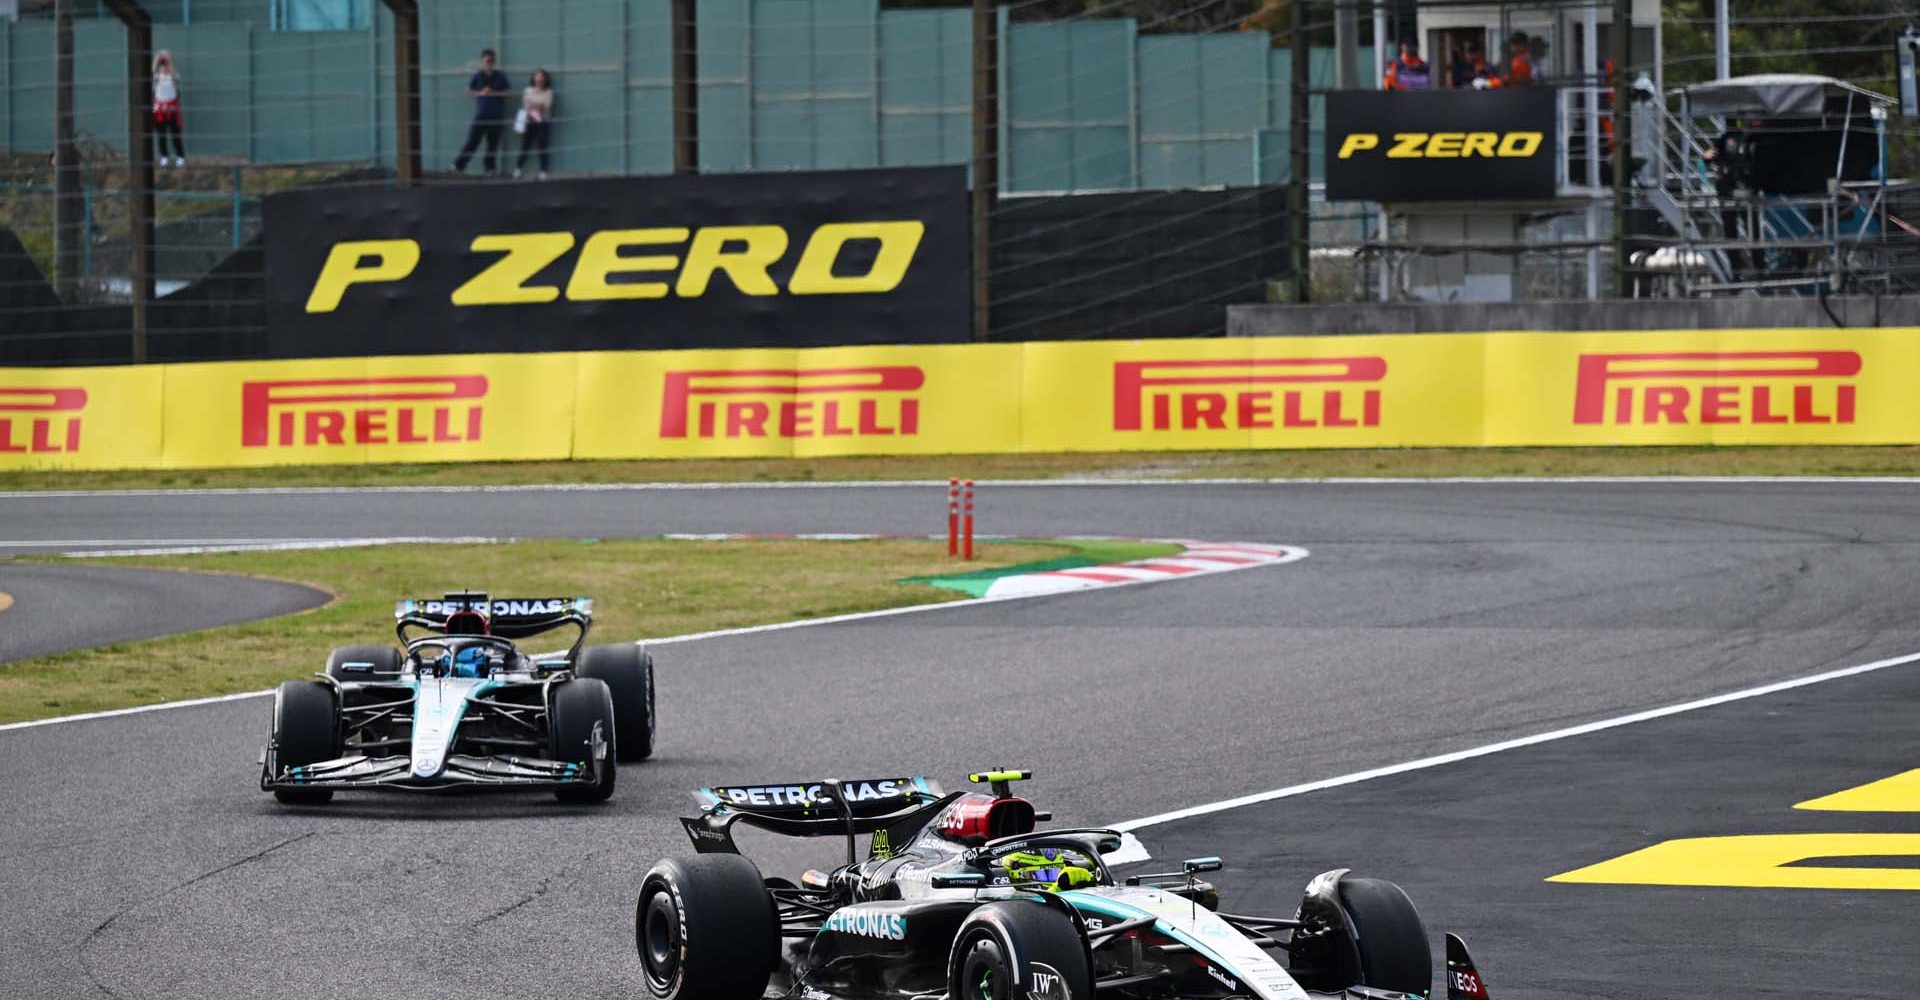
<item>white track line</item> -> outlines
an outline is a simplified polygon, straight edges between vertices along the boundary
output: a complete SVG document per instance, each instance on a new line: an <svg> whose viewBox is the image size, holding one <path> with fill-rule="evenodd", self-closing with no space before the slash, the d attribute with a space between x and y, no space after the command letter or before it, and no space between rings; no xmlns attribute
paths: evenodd
<svg viewBox="0 0 1920 1000"><path fill-rule="evenodd" d="M10 499L313 495L678 491L738 490L743 491L947 487L946 480L876 480L870 481L713 482L577 483L502 485L286 487L22 491L0 492L0 502ZM1276 486L1281 485L1610 484L1881 484L1920 485L1920 477L1882 476L1492 476L1484 477L1349 477L1149 479L1088 477L1049 479L977 480L980 487L1059 488L1106 487L1168 487L1222 485Z"/></svg>
<svg viewBox="0 0 1920 1000"><path fill-rule="evenodd" d="M1913 663L1920 662L1920 652L1882 660L1600 720L1538 734L1234 798L1113 824L1115 830L1130 831L1394 775L1422 770L1510 750L1532 746L1688 712Z"/></svg>
<svg viewBox="0 0 1920 1000"><path fill-rule="evenodd" d="M778 623L708 631L642 640L638 645L647 646L676 644L708 639L782 631L800 628L881 618L1051 596L1066 596L1122 587L1150 585L1197 576L1233 572L1256 567L1249 565L1214 568L1207 574L1188 574L1184 576L1163 576L1092 588L1041 594L1019 594L974 598ZM12 723L0 725L0 732L33 728L71 722L139 714L272 695L274 690L259 690L228 695ZM1284 553L1280 559L1255 565L1264 566L1284 565L1307 558L1310 552L1297 546L1266 546Z"/></svg>
<svg viewBox="0 0 1920 1000"><path fill-rule="evenodd" d="M382 546L400 544L494 544L518 541L514 538L475 536L401 536L395 537L268 540L256 539L194 540L156 540L117 543L144 546L137 548L93 549L58 553L65 558L95 558L170 555L215 554L244 552L315 550ZM112 544L98 541L70 541L60 544L73 545ZM0 542L0 549L16 544Z"/></svg>

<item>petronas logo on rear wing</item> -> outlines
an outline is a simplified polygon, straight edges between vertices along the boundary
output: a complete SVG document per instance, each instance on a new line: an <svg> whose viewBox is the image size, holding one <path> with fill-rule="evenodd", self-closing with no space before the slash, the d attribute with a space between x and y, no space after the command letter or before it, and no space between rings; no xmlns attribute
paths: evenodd
<svg viewBox="0 0 1920 1000"><path fill-rule="evenodd" d="M711 812L730 808L762 815L794 817L824 817L836 814L833 798L824 781L803 781L787 783L740 786L712 786L696 789L693 794L704 810ZM941 793L926 776L849 780L840 783L841 791L851 811L857 815L880 814L913 802L930 800Z"/></svg>

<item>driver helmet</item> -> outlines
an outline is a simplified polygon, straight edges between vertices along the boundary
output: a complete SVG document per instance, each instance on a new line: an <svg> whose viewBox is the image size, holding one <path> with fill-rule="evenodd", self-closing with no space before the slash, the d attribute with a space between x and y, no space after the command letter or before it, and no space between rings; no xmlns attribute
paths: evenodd
<svg viewBox="0 0 1920 1000"><path fill-rule="evenodd" d="M490 659L487 649L477 644L460 649L454 654L450 672L451 676L465 678L478 678L487 676L490 668Z"/></svg>
<svg viewBox="0 0 1920 1000"><path fill-rule="evenodd" d="M1061 848L1041 848L1033 851L1017 851L1004 856L1000 861L1013 885L1055 891L1063 891L1093 884L1095 880L1094 873L1088 868L1074 862L1086 860L1076 852Z"/></svg>

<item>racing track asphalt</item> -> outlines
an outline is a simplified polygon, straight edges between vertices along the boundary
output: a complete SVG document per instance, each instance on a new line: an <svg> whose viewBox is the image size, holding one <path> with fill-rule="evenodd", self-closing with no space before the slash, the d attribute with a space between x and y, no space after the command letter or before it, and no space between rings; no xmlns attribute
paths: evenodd
<svg viewBox="0 0 1920 1000"><path fill-rule="evenodd" d="M981 488L982 531L1178 536L1305 545L1313 556L1294 565L1192 580L660 646L660 758L622 771L620 792L606 808L562 810L542 796L341 798L323 810L284 810L253 788L268 703L257 699L0 733L0 897L0 995L27 997L630 997L637 990L628 911L639 876L657 855L685 850L675 822L695 784L925 771L949 783L980 765L1033 766L1032 796L1066 823L1107 823L1920 650L1914 615L1920 484L1475 484ZM940 489L861 489L310 494L0 499L0 552L27 540L126 542L205 537L210 523L227 537L421 535L613 536L682 531L927 531L938 526ZM1447 803L1419 793L1424 771L1392 780L1415 791L1406 822L1357 834L1332 792L1141 831L1157 854L1201 843L1282 890L1245 908L1282 909L1321 857L1388 858L1420 892L1459 891L1440 911L1450 919L1472 910L1480 865L1528 855L1500 847L1522 824L1489 821L1477 852L1438 852ZM1625 973L1588 996L1749 996L1756 984L1800 985L1793 952L1763 930L1717 938L1717 963L1678 966L1658 983ZM1557 995L1538 963L1512 962L1560 932L1548 920L1492 922L1472 942L1500 997ZM1650 766L1597 734L1529 751L1586 763L1581 773L1548 766L1500 770L1487 791L1521 783L1572 788L1597 768ZM1833 725L1807 736L1808 772L1858 739L1848 721L1892 693L1834 691ZM1642 822L1622 797L1515 793L1512 809L1555 808L1606 825ZM1621 919L1585 955L1627 962L1640 929ZM1885 920L1888 892L1852 896L1840 920ZM1727 890L1730 926L1778 902ZM1538 871L1502 872L1488 903ZM1735 984L1709 974L1736 958L1751 971ZM1699 753L1733 752L1710 734Z"/></svg>
<svg viewBox="0 0 1920 1000"><path fill-rule="evenodd" d="M331 598L325 592L299 585L232 576L87 565L18 563L0 558L0 592L11 592L14 603L0 620L0 663L53 653L195 630L291 613L322 605Z"/></svg>

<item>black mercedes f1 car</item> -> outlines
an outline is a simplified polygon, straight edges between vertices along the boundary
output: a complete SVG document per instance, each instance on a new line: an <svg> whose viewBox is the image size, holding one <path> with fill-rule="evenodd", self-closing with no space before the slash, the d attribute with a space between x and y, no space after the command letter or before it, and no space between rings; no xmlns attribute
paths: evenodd
<svg viewBox="0 0 1920 1000"><path fill-rule="evenodd" d="M452 788L550 788L561 801L603 801L613 793L617 762L641 761L652 753L655 715L652 660L633 644L584 646L591 625L592 601L585 598L493 599L483 593L457 592L437 599L399 601L394 615L401 648L374 646L336 648L315 680L284 682L275 694L270 742L261 753L261 787L288 804L318 804L340 789L440 790ZM572 646L559 653L528 655L515 642L564 627L578 630Z"/></svg>
<svg viewBox="0 0 1920 1000"><path fill-rule="evenodd" d="M994 771L969 776L993 791L944 794L923 777L701 788L701 814L682 821L697 853L656 863L642 881L635 917L636 944L648 993L659 1000L755 1000L767 996L812 1000L1167 1000L1175 998L1302 1000L1317 996L1401 1000L1430 996L1433 971L1427 931L1406 894L1389 882L1330 871L1311 879L1291 916L1249 916L1220 910L1219 892L1199 876L1223 867L1219 858L1189 858L1177 871L1116 877L1103 858L1122 848L1123 835L1110 829L1036 830L1047 817L1010 790L1028 771ZM846 836L848 862L831 872L809 871L797 882L766 876L736 850L732 830L737 823L791 836ZM1446 935L1450 1000L1486 1000L1488 994L1459 937Z"/></svg>

